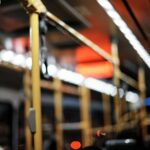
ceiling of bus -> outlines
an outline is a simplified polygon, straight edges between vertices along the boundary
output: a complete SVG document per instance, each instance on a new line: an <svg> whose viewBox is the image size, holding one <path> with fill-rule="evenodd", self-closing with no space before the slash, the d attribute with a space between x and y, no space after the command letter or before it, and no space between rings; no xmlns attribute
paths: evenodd
<svg viewBox="0 0 150 150"><path fill-rule="evenodd" d="M81 29L90 27L91 26L97 26L104 32L109 36L111 35L111 30L113 25L112 22L101 7L98 4L96 0L43 0L47 7L49 11L50 11L73 27L80 31ZM109 0L127 23L132 30L148 51L150 54L150 44L149 42L150 38L150 18L149 20L150 12L150 0ZM25 11L20 5L17 0L12 0L10 1L6 0L2 0L0 7L0 16L1 24L0 22L1 39L6 36L11 36L13 37L23 35L28 35L28 16ZM119 53L121 64L122 69L133 76L137 73L137 66L140 64L141 60L129 44L128 42L117 29L117 34L119 41ZM61 46L65 43L66 45L70 43L75 46L74 40L67 35L60 33L60 31L56 30L55 27L49 26L48 41L57 45Z"/></svg>

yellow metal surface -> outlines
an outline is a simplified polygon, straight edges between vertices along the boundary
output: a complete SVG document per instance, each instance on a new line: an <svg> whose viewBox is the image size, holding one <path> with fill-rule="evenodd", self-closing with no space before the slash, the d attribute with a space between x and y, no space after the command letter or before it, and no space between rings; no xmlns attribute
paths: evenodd
<svg viewBox="0 0 150 150"><path fill-rule="evenodd" d="M144 125L144 121L147 117L147 115L146 108L144 102L146 96L146 92L145 79L145 75L144 68L140 67L138 71L139 86L140 95L141 103L140 117L142 129L143 140L144 139L145 141L148 135L148 131L147 126Z"/></svg>
<svg viewBox="0 0 150 150"><path fill-rule="evenodd" d="M125 99L121 99L121 117L123 120L122 116L126 114L127 112L127 104Z"/></svg>
<svg viewBox="0 0 150 150"><path fill-rule="evenodd" d="M30 15L30 37L32 56L32 105L35 110L35 119L36 131L34 135L34 149L37 150L42 150L42 136L41 119L41 96L40 83L40 79L39 62L39 18L38 14L34 13L33 13L31 14Z"/></svg>
<svg viewBox="0 0 150 150"><path fill-rule="evenodd" d="M27 69L24 73L23 83L24 85L25 103L25 146L26 150L32 150L32 137L28 122L29 112L29 110L31 106L31 91L30 76L30 71L28 70Z"/></svg>
<svg viewBox="0 0 150 150"><path fill-rule="evenodd" d="M112 59L110 54L109 54L93 42L84 36L73 28L68 25L57 17L51 13L50 12L46 12L46 15L49 20L54 22L54 23L58 25L66 31L72 36L74 37L84 44L92 48L95 52L99 54L107 60L114 63Z"/></svg>
<svg viewBox="0 0 150 150"><path fill-rule="evenodd" d="M126 82L128 84L136 89L138 89L138 82L126 74L120 71L120 78L121 80Z"/></svg>
<svg viewBox="0 0 150 150"><path fill-rule="evenodd" d="M62 150L63 148L63 131L62 127L63 117L63 113L62 98L62 94L61 90L62 86L61 80L60 80L56 78L55 80L54 78L54 85L55 89L54 94L54 104L55 120L55 125L56 129L55 134L57 145L57 150Z"/></svg>
<svg viewBox="0 0 150 150"><path fill-rule="evenodd" d="M91 115L90 108L90 90L83 86L80 87L81 92L80 107L80 111L81 121L83 124L82 135L82 139L83 147L86 146L90 145L92 144L91 129L91 118L90 113Z"/></svg>
<svg viewBox="0 0 150 150"><path fill-rule="evenodd" d="M102 101L103 105L104 119L104 126L108 126L111 125L111 108L110 104L111 106L110 101L110 97L108 95L102 94Z"/></svg>
<svg viewBox="0 0 150 150"><path fill-rule="evenodd" d="M121 112L120 107L120 102L119 93L120 79L119 81L120 76L119 61L118 51L118 47L117 43L112 41L111 46L112 52L112 56L114 61L118 63L114 64L114 73L113 80L114 84L117 88L117 92L115 98L114 96L114 101L115 117L115 121L118 127L118 130L120 130L120 125L119 127L120 122L119 121Z"/></svg>
<svg viewBox="0 0 150 150"><path fill-rule="evenodd" d="M41 0L22 0L23 7L25 8L28 13L45 13L47 11L45 6L44 5Z"/></svg>

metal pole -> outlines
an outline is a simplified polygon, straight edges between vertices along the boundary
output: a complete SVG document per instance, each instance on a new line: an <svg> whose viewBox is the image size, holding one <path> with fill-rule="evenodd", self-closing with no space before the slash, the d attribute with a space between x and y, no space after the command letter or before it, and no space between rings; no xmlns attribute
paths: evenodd
<svg viewBox="0 0 150 150"><path fill-rule="evenodd" d="M145 75L144 68L142 67L140 67L138 72L139 86L140 95L141 103L140 117L142 130L142 135L145 141L147 137L147 128L145 124L144 126L144 120L146 119L147 115L146 109L144 101L145 101L146 94L145 93L146 89L145 84Z"/></svg>
<svg viewBox="0 0 150 150"><path fill-rule="evenodd" d="M67 32L73 37L81 42L86 45L93 49L96 53L100 55L110 62L114 63L113 64L117 63L117 62L113 60L112 56L106 52L106 51L101 48L96 44L84 36L73 28L68 25L56 16L50 12L48 12L48 11L44 5L41 0L35 0L32 2L31 2L28 0L22 0L23 5L28 12L33 12L33 11L44 17L47 21L51 22L57 26L58 26L63 29L63 30ZM137 88L137 82L135 80L121 72L119 78L126 82L132 86L136 88ZM28 3L26 2L29 1ZM113 28L112 31L114 30ZM115 64L118 65L120 64Z"/></svg>
<svg viewBox="0 0 150 150"><path fill-rule="evenodd" d="M82 136L83 147L86 146L90 145L92 143L91 136L91 123L90 108L90 90L83 86L80 87L81 93L80 107L81 121L82 123L83 121Z"/></svg>
<svg viewBox="0 0 150 150"><path fill-rule="evenodd" d="M125 82L129 85L135 88L136 89L138 89L138 82L137 81L126 74L120 71L120 79Z"/></svg>
<svg viewBox="0 0 150 150"><path fill-rule="evenodd" d="M103 57L107 60L113 63L114 63L110 54L107 54L109 53L105 51L96 44L84 36L73 28L68 25L57 17L50 12L46 12L45 15L49 21L51 21L56 24L56 25L60 27L70 34L71 36L77 39L84 44L92 48L93 50L94 51Z"/></svg>
<svg viewBox="0 0 150 150"><path fill-rule="evenodd" d="M32 103L33 107L35 110L35 126L34 143L34 149L37 150L42 150L42 135L41 118L41 98L40 83L40 79L39 62L39 15L36 13L34 12L30 14L30 37L32 56ZM29 4L30 3L37 0L29 0Z"/></svg>
<svg viewBox="0 0 150 150"><path fill-rule="evenodd" d="M62 150L63 148L63 134L62 127L63 115L62 96L61 88L62 86L61 80L60 80L56 78L55 80L54 78L54 89L55 87L54 96L54 106L55 118L56 130L55 134L57 145L57 150Z"/></svg>
<svg viewBox="0 0 150 150"><path fill-rule="evenodd" d="M127 111L128 113L127 109L128 111L126 100L126 94L128 89L128 85L125 83L123 83L122 87L124 91L124 94L121 100L122 102L122 108L121 106L122 111L122 115L126 114ZM128 117L130 116L128 115L127 115Z"/></svg>
<svg viewBox="0 0 150 150"><path fill-rule="evenodd" d="M108 95L104 94L102 94L103 110L104 112L104 126L110 126L111 124L111 112L110 101L110 97Z"/></svg>
<svg viewBox="0 0 150 150"><path fill-rule="evenodd" d="M31 81L30 76L30 72L29 70L25 70L23 82L24 86L25 102L25 146L26 150L32 150L32 135L29 127L28 120L29 114L29 110L31 106L31 88L30 79Z"/></svg>
<svg viewBox="0 0 150 150"><path fill-rule="evenodd" d="M120 106L119 91L120 81L119 79L120 75L119 62L118 51L118 47L116 39L112 38L111 49L112 47L112 53L113 61L118 63L114 63L114 79L113 77L114 84L117 88L117 92L115 98L114 96L115 108L115 118L116 124L119 125L119 121L120 117ZM119 126L118 125L118 129L119 129Z"/></svg>

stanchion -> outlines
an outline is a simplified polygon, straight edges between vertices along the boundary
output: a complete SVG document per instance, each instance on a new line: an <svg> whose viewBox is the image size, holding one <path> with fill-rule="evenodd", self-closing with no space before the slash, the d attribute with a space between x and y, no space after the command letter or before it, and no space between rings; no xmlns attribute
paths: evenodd
<svg viewBox="0 0 150 150"><path fill-rule="evenodd" d="M81 121L83 122L82 135L82 139L83 147L90 145L92 143L91 134L91 123L90 108L90 90L83 86L80 87L81 94L80 105L80 109Z"/></svg>
<svg viewBox="0 0 150 150"><path fill-rule="evenodd" d="M110 99L109 95L103 94L102 95L102 101L103 105L104 117L104 126L111 126L111 112Z"/></svg>
<svg viewBox="0 0 150 150"><path fill-rule="evenodd" d="M42 125L41 118L41 98L40 83L40 79L39 54L39 16L41 12L46 10L41 1L42 0L21 0L23 5L29 14L30 22L30 44L32 55L32 108L33 106L30 118L30 126L31 124L33 131L34 129L34 149L37 150L42 150L42 130L41 123Z"/></svg>
<svg viewBox="0 0 150 150"><path fill-rule="evenodd" d="M34 146L35 150L42 150L42 136L41 119L41 98L40 83L40 79L39 62L39 18L38 14L34 13L31 13L30 16L30 35L32 56L32 103L33 107L35 110L35 127L34 142Z"/></svg>
<svg viewBox="0 0 150 150"><path fill-rule="evenodd" d="M62 150L63 148L63 130L62 126L63 118L63 112L62 107L63 109L62 102L62 93L61 89L62 87L61 80L60 80L56 78L55 80L54 78L54 89L55 87L54 94L54 105L55 119L55 123L56 129L54 130L56 130L55 134L57 145L57 150Z"/></svg>
<svg viewBox="0 0 150 150"><path fill-rule="evenodd" d="M123 83L122 88L124 91L124 93L121 99L122 103L121 104L121 111L122 109L121 114L121 115L125 115L127 111L127 107L126 96L128 88L128 85L125 83ZM127 114L127 116L128 116L128 115Z"/></svg>
<svg viewBox="0 0 150 150"><path fill-rule="evenodd" d="M29 126L28 118L29 116L29 110L31 106L31 86L30 81L31 79L30 75L30 71L29 70L25 70L24 75L23 81L24 87L25 103L25 149L28 150L32 150L32 136Z"/></svg>
<svg viewBox="0 0 150 150"><path fill-rule="evenodd" d="M39 15L36 10L32 6L32 4L37 3L40 1L38 0L25 0L23 1L24 5L28 8L29 6L29 10L27 9L28 13L29 11L30 25L30 43L32 55L32 106L35 113L33 114L35 114L33 122L35 122L35 132L33 136L34 136L34 149L37 150L42 150L42 135L41 118L41 98L40 83L40 79L39 62Z"/></svg>
<svg viewBox="0 0 150 150"><path fill-rule="evenodd" d="M115 109L114 107L115 110L115 121L118 126L118 130L120 130L119 124L120 114L121 114L120 111L120 104L119 91L120 81L119 79L120 75L119 62L118 51L118 47L116 39L112 37L111 41L111 45L112 53L113 61L117 63L114 63L114 75L113 80L115 87L116 85L117 91L116 96L114 98L115 107L114 105Z"/></svg>
<svg viewBox="0 0 150 150"><path fill-rule="evenodd" d="M142 130L142 135L144 140L146 140L147 136L147 134L148 130L146 125L144 125L144 121L147 117L147 114L145 104L145 99L146 95L145 93L146 89L145 84L145 75L144 68L142 67L140 67L138 71L139 88L140 93L141 107L140 114L140 118Z"/></svg>

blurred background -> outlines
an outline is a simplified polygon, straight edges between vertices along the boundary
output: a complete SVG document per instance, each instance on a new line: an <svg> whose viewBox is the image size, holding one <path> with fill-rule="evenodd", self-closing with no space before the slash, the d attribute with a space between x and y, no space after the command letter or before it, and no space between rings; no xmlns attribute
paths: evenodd
<svg viewBox="0 0 150 150"><path fill-rule="evenodd" d="M118 62L117 65L113 63L94 51L89 47L82 43L78 39L71 36L63 29L59 26L54 24L53 21L47 22L40 16L40 24L39 28L40 34L40 47L39 51L40 57L40 79L42 119L42 136L43 150L55 149L60 150L78 149L90 145L95 145L102 149L142 149L140 150L149 149L150 139L150 121L149 117L150 109L150 54L150 21L149 17L150 13L150 0L49 0L42 0L48 10L77 31L86 37L98 46L110 56L112 60ZM0 9L0 150L3 149L13 150L22 149L30 150L34 149L33 134L31 133L34 122L29 113L32 106L32 76L31 72L32 66L32 57L30 45L32 43L29 37L29 15L23 8L18 0L1 0Z"/></svg>

